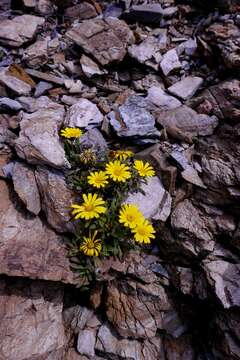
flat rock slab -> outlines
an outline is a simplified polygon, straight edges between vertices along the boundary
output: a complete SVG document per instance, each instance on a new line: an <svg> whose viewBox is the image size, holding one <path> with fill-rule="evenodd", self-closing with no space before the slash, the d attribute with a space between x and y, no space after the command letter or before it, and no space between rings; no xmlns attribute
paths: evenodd
<svg viewBox="0 0 240 360"><path fill-rule="evenodd" d="M68 110L66 114L65 123L66 126L71 127L75 127L86 128L84 127L92 128L92 127L100 125L100 124L103 120L103 116L96 105L90 101L86 99L80 99L77 103L71 106Z"/></svg>
<svg viewBox="0 0 240 360"><path fill-rule="evenodd" d="M147 23L155 24L159 24L161 19L162 19L163 14L163 10L161 6L162 5L155 3L157 4L148 4L134 5L127 11L123 14L123 16L126 20L134 22Z"/></svg>
<svg viewBox="0 0 240 360"><path fill-rule="evenodd" d="M160 67L164 75L167 76L173 72L180 69L181 67L181 63L179 60L179 58L176 50L175 49L171 49L164 54L162 59L160 63Z"/></svg>
<svg viewBox="0 0 240 360"><path fill-rule="evenodd" d="M189 76L169 87L168 90L171 94L176 96L184 100L190 99L196 92L199 89L203 82L203 78L193 76Z"/></svg>
<svg viewBox="0 0 240 360"><path fill-rule="evenodd" d="M127 45L134 43L134 36L128 25L124 21L113 18L108 18L104 20L102 19L87 20L75 25L69 30L67 31L66 36L73 40L77 44L82 47L85 51L95 57L98 62L102 65L106 65L116 61L122 61L127 51Z"/></svg>
<svg viewBox="0 0 240 360"><path fill-rule="evenodd" d="M160 52L160 42L156 37L150 36L143 41L139 44L135 45L135 44L131 45L128 49L128 52L130 56L138 61L143 64L145 64L151 67L156 70L158 70L160 60L161 60L162 56Z"/></svg>
<svg viewBox="0 0 240 360"><path fill-rule="evenodd" d="M11 20L5 20L1 22L0 33L0 43L4 45L15 47L19 47L26 42L32 39L36 33L38 26L43 25L45 21L44 18L31 15L22 15L16 17Z"/></svg>
<svg viewBox="0 0 240 360"><path fill-rule="evenodd" d="M32 87L27 83L13 76L8 72L8 68L3 68L1 69L0 70L0 84L2 84L6 86L6 87L10 89L18 95L29 95L32 89Z"/></svg>
<svg viewBox="0 0 240 360"><path fill-rule="evenodd" d="M19 207L17 203L13 204L9 191L5 182L1 180L0 185L1 194L0 211L0 230L1 234L0 245L0 273L5 274L9 276L28 277L32 279L39 279L63 282L66 283L73 283L73 274L69 267L69 262L67 258L67 250L62 238L57 235L42 222L38 217L34 217L26 213Z"/></svg>
<svg viewBox="0 0 240 360"><path fill-rule="evenodd" d="M154 105L160 109L163 110L167 110L174 109L182 105L182 104L179 100L172 96L168 94L159 86L152 86L152 87L148 89L148 95L146 99L149 103Z"/></svg>

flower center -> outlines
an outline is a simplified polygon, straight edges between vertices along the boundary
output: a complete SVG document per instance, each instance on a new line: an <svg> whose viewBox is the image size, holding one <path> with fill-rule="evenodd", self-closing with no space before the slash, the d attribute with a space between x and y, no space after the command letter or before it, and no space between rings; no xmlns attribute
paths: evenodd
<svg viewBox="0 0 240 360"><path fill-rule="evenodd" d="M120 176L122 173L122 169L121 168L117 168L114 170L114 174L117 176Z"/></svg>
<svg viewBox="0 0 240 360"><path fill-rule="evenodd" d="M130 222L134 221L134 216L130 214L127 215L127 220Z"/></svg>
<svg viewBox="0 0 240 360"><path fill-rule="evenodd" d="M146 234L146 232L144 228L138 228L138 232L140 236L145 236Z"/></svg>
<svg viewBox="0 0 240 360"><path fill-rule="evenodd" d="M93 210L94 208L95 207L91 204L87 204L89 205L85 205L85 211L89 212Z"/></svg>
<svg viewBox="0 0 240 360"><path fill-rule="evenodd" d="M91 240L89 240L87 245L88 249L93 249L95 246L94 242Z"/></svg>

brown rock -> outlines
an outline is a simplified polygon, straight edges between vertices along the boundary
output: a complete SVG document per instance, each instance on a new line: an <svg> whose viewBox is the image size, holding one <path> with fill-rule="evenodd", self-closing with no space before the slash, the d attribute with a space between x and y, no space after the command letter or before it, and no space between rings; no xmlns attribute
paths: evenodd
<svg viewBox="0 0 240 360"><path fill-rule="evenodd" d="M75 19L82 20L89 19L97 16L98 14L95 8L91 3L87 2L83 2L81 3L70 7L65 10L65 16L68 17Z"/></svg>
<svg viewBox="0 0 240 360"><path fill-rule="evenodd" d="M0 71L0 83L4 84L7 87L19 95L28 95L31 91L32 88L27 82L23 81L16 77L12 75L8 72L8 68L2 68Z"/></svg>

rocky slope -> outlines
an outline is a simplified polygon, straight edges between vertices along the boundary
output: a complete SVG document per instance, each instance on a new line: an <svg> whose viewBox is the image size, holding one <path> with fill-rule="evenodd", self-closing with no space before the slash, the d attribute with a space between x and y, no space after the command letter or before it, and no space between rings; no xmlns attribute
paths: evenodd
<svg viewBox="0 0 240 360"><path fill-rule="evenodd" d="M0 360L147 360L240 359L240 152L240 20L239 0L198 1L194 0L125 1L29 0L14 1L3 0L0 5L0 272ZM97 283L84 293L78 289L79 279L71 269L67 254L67 241L74 231L68 208L75 197L65 178L70 166L58 133L63 126L76 126L86 129L81 142L97 151L118 145L130 147L141 158L153 162L159 178L148 182L146 194L139 200L149 217L158 221L161 236L155 242L151 253L130 252L123 262L112 259L99 262Z"/></svg>

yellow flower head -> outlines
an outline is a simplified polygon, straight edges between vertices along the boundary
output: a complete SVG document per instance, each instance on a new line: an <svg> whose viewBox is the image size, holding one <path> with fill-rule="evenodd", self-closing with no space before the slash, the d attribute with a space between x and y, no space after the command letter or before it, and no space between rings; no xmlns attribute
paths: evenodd
<svg viewBox="0 0 240 360"><path fill-rule="evenodd" d="M78 128L72 128L68 127L66 128L61 130L61 136L67 138L78 138L84 133Z"/></svg>
<svg viewBox="0 0 240 360"><path fill-rule="evenodd" d="M137 225L136 227L132 229L133 234L134 232L134 237L135 241L141 243L150 244L151 240L149 239L154 238L155 238L155 234L154 236L155 231L153 227L149 222L148 220L142 219Z"/></svg>
<svg viewBox="0 0 240 360"><path fill-rule="evenodd" d="M133 156L133 152L129 150L116 150L118 151L114 151L113 154L114 158L118 159L122 161L123 161Z"/></svg>
<svg viewBox="0 0 240 360"><path fill-rule="evenodd" d="M93 235L90 233L89 232L89 237L84 237L82 242L80 246L80 251L82 251L85 255L90 256L99 256L100 253L102 248L102 243L100 239L96 239L97 233L97 231L95 231Z"/></svg>
<svg viewBox="0 0 240 360"><path fill-rule="evenodd" d="M138 171L138 174L142 177L151 177L155 175L155 171L154 171L152 166L147 162L144 163L142 160L135 160L134 164L134 168Z"/></svg>
<svg viewBox="0 0 240 360"><path fill-rule="evenodd" d="M106 172L110 177L113 181L120 182L126 182L127 179L131 178L131 174L129 170L129 166L126 165L121 163L121 162L117 160L115 161L109 162L106 166Z"/></svg>
<svg viewBox="0 0 240 360"><path fill-rule="evenodd" d="M88 183L93 186L97 188L105 187L106 184L108 184L108 176L104 171L101 171L97 172L91 172L89 176L88 177Z"/></svg>
<svg viewBox="0 0 240 360"><path fill-rule="evenodd" d="M97 218L99 217L101 213L105 213L107 209L104 205L105 205L105 201L100 197L99 198L97 194L93 194L89 193L90 194L83 194L83 198L84 202L83 201L82 205L74 204L71 207L73 208L72 215L74 215L74 219L77 219L82 218L88 220L93 218Z"/></svg>
<svg viewBox="0 0 240 360"><path fill-rule="evenodd" d="M129 204L125 204L123 205L122 205L119 216L119 222L124 224L123 225L126 227L133 228L137 226L138 222L142 220L143 219L143 215L142 214L136 205Z"/></svg>

